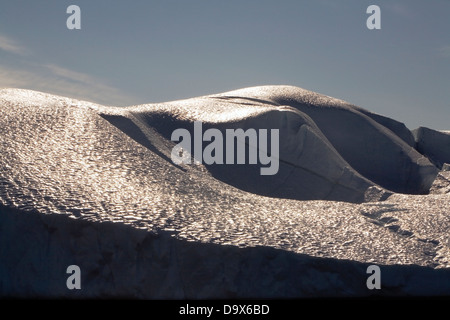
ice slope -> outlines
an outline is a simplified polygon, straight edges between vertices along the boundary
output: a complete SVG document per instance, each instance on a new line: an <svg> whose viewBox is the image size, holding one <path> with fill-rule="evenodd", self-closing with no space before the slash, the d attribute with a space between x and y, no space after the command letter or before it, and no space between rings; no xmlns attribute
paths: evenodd
<svg viewBox="0 0 450 320"><path fill-rule="evenodd" d="M218 95L222 98L243 96L250 99L255 98L281 105L288 105L308 115L316 124L340 155L358 172L365 177L385 188L397 192L419 194L427 192L436 175L436 168L424 157L414 149L413 137L411 133L403 124L391 119L371 113L359 107L354 106L344 101L292 86L263 86L243 89Z"/></svg>
<svg viewBox="0 0 450 320"><path fill-rule="evenodd" d="M226 111L218 116L227 117L227 121L212 122L211 116L214 110L205 111L208 117L198 117L193 119L202 121L204 130L211 128L219 129L225 137L225 130L240 128L245 130L252 128L257 130L278 128L280 132L279 170L277 174L269 176L260 174L260 165L217 165L205 165L205 169L209 171L215 178L246 191L263 195L303 200L310 199L322 199L355 202L363 202L367 189L376 185L357 173L350 166L336 151L323 135L320 130L309 118L295 110L285 107L253 106L240 111L235 115ZM109 121L144 145L154 148L170 160L170 153L175 143L167 142L172 132L177 128L186 128L194 135L193 122L185 119L180 120L171 114L162 114L158 111L154 111L152 106L146 106L146 111L134 111L124 112L122 116L102 114ZM197 111L201 109L202 101L197 105L191 100ZM184 165L182 169L193 170L192 165ZM385 193L382 189L378 188L380 197ZM208 106L215 105L214 101L208 102ZM228 108L235 106L229 103ZM224 103L218 102L219 107Z"/></svg>
<svg viewBox="0 0 450 320"><path fill-rule="evenodd" d="M443 164L450 163L450 132L446 131L439 131L424 127L420 127L412 131L415 138L417 150L428 157L437 167L442 168Z"/></svg>
<svg viewBox="0 0 450 320"><path fill-rule="evenodd" d="M155 104L151 113L148 106L133 107L123 110L27 90L3 89L0 95L0 297L116 297L153 298L301 297L306 296L362 296L374 294L365 287L367 265L375 263L382 267L382 294L450 295L449 273L449 193L438 193L426 196L394 195L384 202L355 203L330 201L302 201L262 196L241 190L219 180L204 166L175 166L167 155L172 143L165 137L164 126L193 123L187 112L167 112ZM215 123L256 123L259 118L273 124L284 119L279 114L286 111L288 120L306 126L313 138L310 144L303 144L306 152L317 145L332 158L332 164L337 167L345 163L310 119L291 108L261 112L261 105L242 105L238 103L224 104L222 113L206 112L217 120L218 113L223 118ZM82 290L76 292L66 289L66 267L72 264L78 264L82 271ZM371 194L373 183L348 168L351 175L362 187L356 194ZM163 106L182 108L175 102ZM192 106L192 113L203 112L199 103L199 111ZM383 192L378 187L375 196ZM230 114L227 110L237 108Z"/></svg>
<svg viewBox="0 0 450 320"><path fill-rule="evenodd" d="M123 130L134 131L136 124L143 132L149 127L168 139L175 128L183 127L189 129L193 135L192 122L201 121L209 127L219 128L223 131L228 128L280 128L280 160L282 164L280 172L272 177L261 177L255 166L207 166L208 170L217 178L245 190L264 195L297 199L326 199L359 202L364 199L363 193L371 186L378 185L386 189L397 192L419 194L427 193L437 173L437 169L422 155L415 150L412 134L402 123L370 112L337 99L322 95L296 87L286 86L265 86L242 89L225 93L160 104L153 104L130 107L120 115L132 120L127 122L110 120ZM146 139L138 138L141 143L145 143Z"/></svg>
<svg viewBox="0 0 450 320"><path fill-rule="evenodd" d="M167 229L154 233L138 227L128 218L123 222L94 222L84 218L71 219L64 215L20 212L0 207L0 252L2 259L0 266L0 297L29 298L65 298L192 299L263 298L267 299L339 297L396 296L450 296L450 265L433 263L433 257L449 257L448 248L429 238L423 238L424 232L407 236L401 234L409 231L401 229L394 231L395 223L389 223L400 204L383 205L378 203L360 208L350 204L333 213L327 204L306 201L296 213L284 215L281 210L272 212L271 221L265 221L263 228L269 233L266 238L274 237L279 228L285 232L271 244L254 244L263 240L263 230L257 230L258 236L252 241L251 229L260 226L264 219L247 219L234 210L226 209L215 215L208 209L189 226L184 224L184 233L197 229L196 240L188 240ZM225 221L227 238L240 238L237 244L226 244L219 238L207 237L220 230L216 224L207 225L220 215L229 220L233 214L242 220L235 225ZM381 268L381 289L374 291L367 288L367 267L375 263ZM68 275L65 271L69 265L78 265L81 270L81 290L69 290L66 286ZM303 238L299 247L287 249L289 243L295 244L295 238ZM290 212L294 206L283 204ZM275 214L283 215L279 220Z"/></svg>

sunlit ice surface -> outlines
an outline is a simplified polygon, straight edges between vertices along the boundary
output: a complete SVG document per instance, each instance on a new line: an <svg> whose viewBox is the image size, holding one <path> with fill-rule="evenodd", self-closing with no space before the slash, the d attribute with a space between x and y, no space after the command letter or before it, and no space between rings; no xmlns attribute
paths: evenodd
<svg viewBox="0 0 450 320"><path fill-rule="evenodd" d="M216 179L202 165L177 167L166 158L154 151L137 142L99 114L113 114L122 117L143 108L152 109L151 105L126 108L107 107L81 101L26 90L6 89L1 91L0 126L0 201L2 205L30 212L65 215L71 218L100 222L109 221L125 224L154 233L165 231L172 232L173 236L183 240L243 247L266 246L314 256L386 264L413 264L438 268L449 267L449 241L448 237L450 204L448 192L426 195L394 195L383 201L356 204L344 202L318 200L301 201L261 196L241 190ZM262 108L276 108L268 105L260 106L239 104L235 111L204 115L210 120L218 122L247 117L258 112ZM165 138L150 130L145 133L157 145L170 144ZM198 117L194 108L187 112L173 112L188 119ZM187 109L180 104L178 110Z"/></svg>

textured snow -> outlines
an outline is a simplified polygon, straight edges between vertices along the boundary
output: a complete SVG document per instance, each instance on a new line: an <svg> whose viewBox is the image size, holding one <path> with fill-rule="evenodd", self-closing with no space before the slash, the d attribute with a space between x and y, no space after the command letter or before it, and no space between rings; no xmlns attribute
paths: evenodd
<svg viewBox="0 0 450 320"><path fill-rule="evenodd" d="M450 243L449 239L450 185L449 176L442 172L436 177L437 169L405 141L407 134L400 138L394 132L402 132L402 126L339 100L297 88L273 86L244 89L222 94L161 104L114 108L27 90L3 89L0 93L0 296L41 297L225 298L236 297L363 296L373 294L366 286L368 264L379 264L382 268L382 294L450 295ZM175 127L190 127L196 119L218 128L253 127L282 128L280 155L285 167L279 169L283 177L270 177L265 181L246 166L240 168L175 165L170 160L171 141L167 138ZM390 192L354 168L354 164L365 159L342 157L343 140L332 138L331 124L319 117L320 111L348 134L359 128L363 137L368 129L372 144L383 148L383 156L372 151L364 169L372 168L382 178L381 168L406 180L412 193L431 191L429 195L409 195ZM71 264L79 265L83 273L83 289L76 293L67 289L65 268ZM342 126L348 113L360 126ZM389 156L403 167L386 166ZM330 117L327 110L335 110Z"/></svg>
<svg viewBox="0 0 450 320"><path fill-rule="evenodd" d="M427 193L437 173L436 167L425 157L413 148L414 142L412 134L403 124L352 105L344 101L292 86L262 86L243 89L220 94L167 103L136 106L121 110L122 118L115 123L124 131L133 130L131 123L138 126L142 132L151 131L147 136L154 136L153 131L157 131L168 140L175 128L183 127L192 131L192 121L201 121L215 128L278 128L280 132L280 160L282 164L281 172L270 179L260 180L259 173L251 168L242 166L230 170L230 166L219 166L209 167L209 171L221 180L251 192L265 195L298 199L324 199L360 202L364 199L363 195L369 187L377 185L394 192L421 194ZM130 123L124 123L123 117L130 119ZM146 139L137 138L144 145ZM275 187L265 188L268 184Z"/></svg>

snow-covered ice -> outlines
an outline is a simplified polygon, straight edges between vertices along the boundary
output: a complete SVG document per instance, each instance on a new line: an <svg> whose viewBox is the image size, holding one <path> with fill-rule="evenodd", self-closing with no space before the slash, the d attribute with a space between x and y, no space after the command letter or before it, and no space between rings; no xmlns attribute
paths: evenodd
<svg viewBox="0 0 450 320"><path fill-rule="evenodd" d="M401 123L342 101L299 88L286 86L263 86L178 101L121 108L100 105L28 90L2 89L0 94L0 297L90 297L187 298L267 297L272 298L331 296L365 296L375 293L366 287L367 266L375 263L382 268L382 289L376 294L395 295L450 295L450 253L449 248L450 178L417 150L413 134ZM176 127L192 130L194 121L202 121L205 126L222 130L233 128L280 129L280 171L275 176L263 176L252 165L174 165L169 157L173 144L169 136ZM83 290L67 290L65 269L74 263L82 269Z"/></svg>
<svg viewBox="0 0 450 320"><path fill-rule="evenodd" d="M450 163L450 131L439 131L424 127L420 127L412 131L415 138L416 143L416 147L420 152L428 157L438 168L442 168L445 163Z"/></svg>

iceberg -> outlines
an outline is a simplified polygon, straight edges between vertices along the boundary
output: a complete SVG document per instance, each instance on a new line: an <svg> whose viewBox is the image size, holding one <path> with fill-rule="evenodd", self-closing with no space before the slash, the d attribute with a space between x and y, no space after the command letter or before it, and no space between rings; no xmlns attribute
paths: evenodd
<svg viewBox="0 0 450 320"><path fill-rule="evenodd" d="M380 295L450 295L449 202L450 177L414 148L412 135L401 122L374 114L340 100L291 86L263 86L171 102L124 107L114 107L23 89L0 89L0 298L106 298L169 299L342 297ZM259 166L248 164L219 165L174 163L170 156L175 143L169 139L173 131L182 127L193 134L195 121L201 121L205 129L280 129L279 172L274 175L259 175ZM375 292L366 286L367 268L374 264L381 267L381 289ZM81 289L68 289L66 269L75 264L81 269Z"/></svg>

